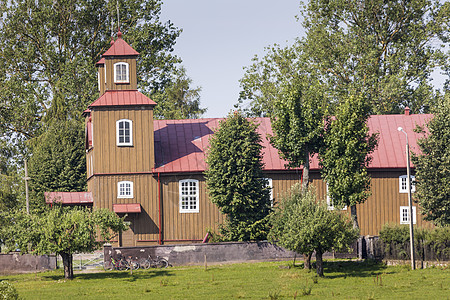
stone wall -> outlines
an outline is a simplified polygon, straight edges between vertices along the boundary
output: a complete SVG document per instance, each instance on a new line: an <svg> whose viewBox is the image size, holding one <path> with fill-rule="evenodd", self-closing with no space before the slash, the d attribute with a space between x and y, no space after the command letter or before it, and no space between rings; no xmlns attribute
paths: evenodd
<svg viewBox="0 0 450 300"><path fill-rule="evenodd" d="M14 253L9 253L7 254L0 254L0 274L6 274L23 273L43 271L56 269L56 255L37 255Z"/></svg>

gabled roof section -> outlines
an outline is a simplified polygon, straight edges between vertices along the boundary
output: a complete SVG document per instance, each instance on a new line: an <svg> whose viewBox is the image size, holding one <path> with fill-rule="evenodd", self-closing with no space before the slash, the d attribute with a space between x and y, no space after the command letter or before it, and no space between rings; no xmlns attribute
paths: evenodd
<svg viewBox="0 0 450 300"><path fill-rule="evenodd" d="M105 64L105 59L103 56L96 64L96 66L103 65Z"/></svg>
<svg viewBox="0 0 450 300"><path fill-rule="evenodd" d="M102 57L113 56L136 56L140 54L135 50L127 43L122 39L122 34L119 30L118 35L118 37L114 42L110 48L102 55Z"/></svg>
<svg viewBox="0 0 450 300"><path fill-rule="evenodd" d="M202 172L207 168L205 160L210 138L214 131L219 126L220 118L212 119L180 120L154 120L155 153L156 165L154 172L167 173ZM372 160L368 169L394 169L406 168L406 155L405 151L406 141L405 134L396 130L400 126L407 132L411 151L418 153L417 140L423 136L413 131L417 125L424 126L433 116L429 114L419 114L417 115L374 115L369 118L368 123L370 132L379 134L378 146L372 154ZM272 134L270 118L255 118L254 121L259 124L258 131L261 135L263 147L263 161L265 171L281 171L285 170L286 161L280 159L278 152L269 142L268 136ZM310 166L312 170L320 169L318 158L313 156Z"/></svg>
<svg viewBox="0 0 450 300"><path fill-rule="evenodd" d="M157 102L155 102L143 94L136 90L108 90L99 98L88 107L91 108L99 107L118 106L137 106L135 105L144 106L155 106Z"/></svg>
<svg viewBox="0 0 450 300"><path fill-rule="evenodd" d="M225 120L222 118L213 118L209 119L168 120L154 120L155 151L156 167L153 172L169 173L188 172L201 172L205 171L207 166L205 162L206 154L209 144L209 140L215 129L218 128L220 121ZM285 170L284 166L286 162L280 159L277 151L269 142L266 136L272 133L269 118L255 118L254 121L259 124L258 131L261 134L263 147L263 161L265 165L265 170Z"/></svg>

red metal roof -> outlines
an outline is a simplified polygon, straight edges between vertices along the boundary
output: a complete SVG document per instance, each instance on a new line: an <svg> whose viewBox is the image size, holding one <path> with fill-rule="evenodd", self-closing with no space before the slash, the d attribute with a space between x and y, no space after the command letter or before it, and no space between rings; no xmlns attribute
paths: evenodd
<svg viewBox="0 0 450 300"><path fill-rule="evenodd" d="M133 203L131 204L113 204L113 211L116 213L141 213L141 205L138 203Z"/></svg>
<svg viewBox="0 0 450 300"><path fill-rule="evenodd" d="M155 149L156 167L153 171L164 173L193 172L202 172L206 169L205 152L209 145L209 138L222 119L216 118L212 119L180 120L154 120ZM413 131L416 125L423 125L433 116L428 114L419 115L372 115L368 122L370 132L379 132L378 146L372 155L373 158L369 168L373 169L406 168L406 155L405 151L406 139L404 133L398 131L397 127L402 127L408 134L411 151L418 152L417 140L421 136ZM263 151L263 161L265 165L265 170L284 170L286 162L280 159L277 150L269 142L267 136L272 134L270 118L254 118L259 125L258 130L262 137ZM317 155L311 161L310 169L319 169Z"/></svg>
<svg viewBox="0 0 450 300"><path fill-rule="evenodd" d="M127 43L121 38L122 35L119 31L118 37L114 42L110 48L102 55L102 57L113 56L136 56L140 54L136 51Z"/></svg>
<svg viewBox="0 0 450 300"><path fill-rule="evenodd" d="M93 200L92 193L90 192L45 192L44 194L46 203L49 204L53 203L72 204L72 205L77 204L93 204Z"/></svg>
<svg viewBox="0 0 450 300"><path fill-rule="evenodd" d="M100 65L104 65L105 63L105 59L103 56L96 64L96 66Z"/></svg>
<svg viewBox="0 0 450 300"><path fill-rule="evenodd" d="M155 102L143 94L136 90L111 90L106 92L99 98L90 105L89 104L89 108L95 107L110 106L120 106L141 105L151 105L153 106L157 104Z"/></svg>

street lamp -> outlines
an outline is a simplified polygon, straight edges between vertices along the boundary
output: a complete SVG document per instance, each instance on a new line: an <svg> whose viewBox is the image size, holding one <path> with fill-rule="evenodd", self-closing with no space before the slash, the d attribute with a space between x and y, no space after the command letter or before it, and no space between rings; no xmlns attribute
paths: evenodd
<svg viewBox="0 0 450 300"><path fill-rule="evenodd" d="M410 228L410 237L411 259L411 267L413 271L415 268L415 259L414 242L413 221L412 201L411 192L411 186L410 165L410 154L409 149L408 136L406 132L404 131L402 127L398 127L398 131L399 131L403 132L406 136L406 145L407 167L407 182L408 198L409 206Z"/></svg>

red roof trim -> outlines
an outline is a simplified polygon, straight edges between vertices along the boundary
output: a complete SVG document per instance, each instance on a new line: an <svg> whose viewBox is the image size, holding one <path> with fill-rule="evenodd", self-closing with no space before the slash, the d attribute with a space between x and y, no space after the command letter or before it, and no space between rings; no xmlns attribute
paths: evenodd
<svg viewBox="0 0 450 300"><path fill-rule="evenodd" d="M89 108L95 107L114 106L155 106L157 102L155 102L143 94L136 90L108 90L100 97L89 106Z"/></svg>
<svg viewBox="0 0 450 300"><path fill-rule="evenodd" d="M141 205L138 203L133 203L131 204L113 204L113 211L116 213L141 213Z"/></svg>
<svg viewBox="0 0 450 300"><path fill-rule="evenodd" d="M93 200L92 193L90 192L45 192L44 194L46 203L48 204L55 203L70 204L74 205L79 204L93 204Z"/></svg>

